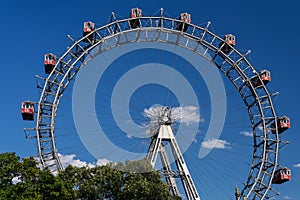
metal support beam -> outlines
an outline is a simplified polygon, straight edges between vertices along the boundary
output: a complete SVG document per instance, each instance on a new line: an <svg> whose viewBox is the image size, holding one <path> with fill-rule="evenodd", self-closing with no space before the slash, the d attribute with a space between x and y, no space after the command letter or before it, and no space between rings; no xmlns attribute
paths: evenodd
<svg viewBox="0 0 300 200"><path fill-rule="evenodd" d="M152 141L147 155L147 157L154 168L157 159L158 153L161 157L164 170L168 173L164 173L167 182L170 187L171 193L174 195L178 195L179 191L175 180L175 176L171 176L172 172L171 164L167 156L165 144L169 144L171 148L171 152L174 158L177 168L181 175L178 177L180 178L186 194L187 199L192 200L200 200L200 197L197 191L185 161L178 145L175 137L172 130L171 125L172 124L171 119L170 112L164 108L161 116L161 120L159 130L157 134L152 137Z"/></svg>

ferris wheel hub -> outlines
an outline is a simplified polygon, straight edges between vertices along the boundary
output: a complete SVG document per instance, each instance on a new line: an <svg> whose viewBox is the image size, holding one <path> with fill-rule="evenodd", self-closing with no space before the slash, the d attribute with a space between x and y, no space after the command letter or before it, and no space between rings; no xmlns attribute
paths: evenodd
<svg viewBox="0 0 300 200"><path fill-rule="evenodd" d="M172 110L168 107L163 107L162 110L162 112L160 116L160 123L165 125L169 125L172 124L171 111Z"/></svg>

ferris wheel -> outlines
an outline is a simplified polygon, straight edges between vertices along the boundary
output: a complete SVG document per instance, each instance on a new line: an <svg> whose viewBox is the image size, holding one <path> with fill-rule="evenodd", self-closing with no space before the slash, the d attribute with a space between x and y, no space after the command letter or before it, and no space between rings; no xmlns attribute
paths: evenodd
<svg viewBox="0 0 300 200"><path fill-rule="evenodd" d="M278 94L269 92L267 85L271 80L270 71L264 69L257 71L247 58L250 51L243 53L236 49L236 40L234 35L230 34L219 36L212 32L208 22L204 27L192 24L190 13L181 13L178 19L165 16L162 8L158 16L143 16L140 8L132 8L129 18L119 20L113 12L110 22L97 28L94 22L84 22L83 36L77 40L68 35L72 44L62 56L58 57L51 53L45 54L44 63L46 78L36 76L43 83L38 85L42 94L37 102L27 101L22 103L22 119L33 121L36 113L36 127L25 129L26 137L36 139L40 161L43 167L47 167L54 171L63 170L63 165L61 159L63 146L68 140L69 133L61 134L67 132L63 127L69 126L70 122L60 121L60 117L69 113L74 122L73 126L79 134L80 142L94 158L106 158L111 160L108 154L112 153L118 158L124 157L128 159L147 157L154 168L160 166L163 178L168 184L173 195L180 195L184 193L187 199L234 199L265 199L279 193L272 189L272 184L280 184L292 179L289 168L279 166L278 155L280 148L286 143L279 138L281 133L290 128L290 119L286 116L277 116L273 104L273 98ZM227 134L228 140L218 139L229 123L225 118L233 118L240 119L239 113L225 111L226 99L232 94L235 99L238 95L243 103L243 109L237 109L247 115L247 122L238 122L250 128L247 139L241 135ZM210 125L202 125L199 101L206 95L211 102L209 108L205 111L205 103L201 103ZM245 168L236 179L231 175L240 169L238 158L239 153L245 155L240 161L246 163ZM223 95L223 81L227 81L228 87ZM112 150L109 141L120 146ZM59 142L58 136L65 136L65 141ZM71 98L72 103L63 100L66 96ZM125 154L115 152L125 148ZM212 189L204 184L210 184L217 189ZM129 157L124 156L127 152L132 152ZM227 147L232 143L237 147ZM162 161L156 160L159 155ZM199 151L199 143L203 148ZM215 74L221 72L221 76Z"/></svg>

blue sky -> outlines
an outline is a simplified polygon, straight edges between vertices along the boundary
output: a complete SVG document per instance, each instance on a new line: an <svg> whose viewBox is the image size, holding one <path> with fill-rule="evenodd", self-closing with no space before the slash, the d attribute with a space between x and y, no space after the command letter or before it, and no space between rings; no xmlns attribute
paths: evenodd
<svg viewBox="0 0 300 200"><path fill-rule="evenodd" d="M208 21L212 21L212 28L216 34L221 35L232 33L236 35L237 48L243 50L252 50L251 63L256 67L269 69L272 74L271 90L281 92L275 103L278 115L288 115L292 121L292 128L281 136L291 144L283 148L280 153L280 164L292 168L293 180L276 188L282 195L276 199L297 199L300 195L299 187L300 183L300 167L295 166L300 163L300 158L297 154L300 150L299 143L300 136L299 115L300 107L298 103L299 93L298 76L300 72L297 61L300 43L299 35L300 31L299 23L300 15L298 9L300 5L295 1L234 1L228 2L219 0L210 2L190 1L156 1L118 1L114 0L108 1L78 1L39 1L29 0L27 1L12 1L1 3L0 13L2 46L1 51L1 64L2 70L0 84L2 94L1 102L2 106L0 152L15 152L22 157L36 154L35 141L25 140L23 128L35 125L21 120L20 105L23 100L37 100L39 96L34 76L38 74L43 75L43 53L53 52L60 56L70 43L66 36L71 35L75 38L81 37L82 23L88 20L96 22L96 26L104 25L109 19L109 15L112 11L125 18L129 15L129 10L133 7L142 7L144 15L152 15L163 7L169 16L177 17L180 12L189 12L192 16L192 23L204 26Z"/></svg>

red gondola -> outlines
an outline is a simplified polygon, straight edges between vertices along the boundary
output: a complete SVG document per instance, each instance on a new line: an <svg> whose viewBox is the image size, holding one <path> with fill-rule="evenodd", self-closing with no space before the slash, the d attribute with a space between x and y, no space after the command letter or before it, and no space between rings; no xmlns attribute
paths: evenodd
<svg viewBox="0 0 300 200"><path fill-rule="evenodd" d="M33 102L25 101L26 102L22 102L21 112L23 120L27 120L32 121L34 120L34 104Z"/></svg>
<svg viewBox="0 0 300 200"><path fill-rule="evenodd" d="M131 9L130 18L134 18L130 20L130 26L132 29L140 27L140 20L137 18L140 18L142 15L142 10L138 8L133 8Z"/></svg>
<svg viewBox="0 0 300 200"><path fill-rule="evenodd" d="M224 40L229 44L233 46L236 44L235 40L235 36L231 34L227 34L226 36L225 34Z"/></svg>
<svg viewBox="0 0 300 200"><path fill-rule="evenodd" d="M278 117L277 122L278 133L280 134L286 130L290 128L291 124L290 122L290 118L286 117L288 116L284 116L282 117ZM275 128L275 124L276 123L272 124L272 133L276 134L274 133L276 133Z"/></svg>
<svg viewBox="0 0 300 200"><path fill-rule="evenodd" d="M182 22L178 22L176 26L176 30L186 32L187 28L188 28L188 24L186 23L191 23L191 15L188 13L181 13L180 17L178 19Z"/></svg>
<svg viewBox="0 0 300 200"><path fill-rule="evenodd" d="M46 74L50 74L54 67L55 67L56 63L56 56L54 54L50 53L49 54L45 54L44 57L44 64L45 72Z"/></svg>
<svg viewBox="0 0 300 200"><path fill-rule="evenodd" d="M89 21L88 22L84 22L83 35L84 36L88 34L94 30L94 23Z"/></svg>
<svg viewBox="0 0 300 200"><path fill-rule="evenodd" d="M262 70L260 73L261 78L262 80L265 84L271 81L271 78L270 71L266 70Z"/></svg>
<svg viewBox="0 0 300 200"><path fill-rule="evenodd" d="M292 177L291 176L291 170L289 168L283 167L275 171L273 179L272 178L272 183L275 184L281 184L285 182L290 181Z"/></svg>
<svg viewBox="0 0 300 200"><path fill-rule="evenodd" d="M89 21L88 22L84 22L83 33L83 37L87 35L93 31L94 31L95 27L93 22ZM85 42L93 41L93 35L92 33L89 37L88 35L88 38L83 40Z"/></svg>
<svg viewBox="0 0 300 200"><path fill-rule="evenodd" d="M251 80L252 85L255 87L261 86L263 81L264 85L265 83L265 85L271 81L271 78L270 71L266 70L263 70L259 73L260 79L261 77L262 83L259 79L257 76L253 77Z"/></svg>
<svg viewBox="0 0 300 200"><path fill-rule="evenodd" d="M226 54L228 54L232 48L230 47L233 46L236 44L235 36L231 34L228 34L224 36L224 42L221 42L219 46L220 49L221 47L221 51L225 53Z"/></svg>
<svg viewBox="0 0 300 200"><path fill-rule="evenodd" d="M132 18L141 17L142 15L142 10L138 8L133 8L131 9L131 13L130 17Z"/></svg>

